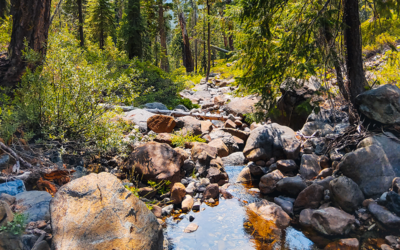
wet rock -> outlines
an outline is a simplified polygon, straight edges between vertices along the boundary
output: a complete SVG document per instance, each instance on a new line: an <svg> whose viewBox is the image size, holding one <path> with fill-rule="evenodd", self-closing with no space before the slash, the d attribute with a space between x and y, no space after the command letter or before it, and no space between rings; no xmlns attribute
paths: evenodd
<svg viewBox="0 0 400 250"><path fill-rule="evenodd" d="M182 155L181 155L171 147L169 145L160 143L153 142L149 142L136 148L129 156L126 167L128 171L134 168L135 173L139 175L143 181L153 181L160 182L164 180L169 180L172 184L176 182L180 181L181 177L180 169L184 162Z"/></svg>
<svg viewBox="0 0 400 250"><path fill-rule="evenodd" d="M155 142L164 143L171 145L172 145L172 138L171 134L167 133L162 133L158 134L154 140Z"/></svg>
<svg viewBox="0 0 400 250"><path fill-rule="evenodd" d="M387 195L386 200L387 198L386 206L390 211L394 213L398 216L400 216L400 195L392 191L390 192L388 192Z"/></svg>
<svg viewBox="0 0 400 250"><path fill-rule="evenodd" d="M299 172L302 177L308 180L312 179L318 175L321 170L321 168L318 163L318 157L312 154L304 154L302 157Z"/></svg>
<svg viewBox="0 0 400 250"><path fill-rule="evenodd" d="M299 218L299 223L304 227L310 227L312 226L311 222L311 218L313 213L315 210L313 209L305 209L301 211Z"/></svg>
<svg viewBox="0 0 400 250"><path fill-rule="evenodd" d="M207 186L205 191L203 195L204 200L205 199L209 199L211 198L213 199L217 199L219 196L219 185L214 183Z"/></svg>
<svg viewBox="0 0 400 250"><path fill-rule="evenodd" d="M232 199L233 197L233 195L224 188L220 188L220 190L219 190L224 199Z"/></svg>
<svg viewBox="0 0 400 250"><path fill-rule="evenodd" d="M196 201L195 201L193 205L192 210L197 211L201 210L200 209L201 203L202 202L198 200Z"/></svg>
<svg viewBox="0 0 400 250"><path fill-rule="evenodd" d="M396 228L400 227L400 218L388 210L384 207L379 205L372 201L368 205L368 211L373 215L375 219L383 225L383 227Z"/></svg>
<svg viewBox="0 0 400 250"><path fill-rule="evenodd" d="M249 167L250 171L250 172L254 177L259 178L265 174L265 172L263 168L257 165L253 162L250 162L247 166Z"/></svg>
<svg viewBox="0 0 400 250"><path fill-rule="evenodd" d="M233 98L226 106L226 110L227 112L236 116L243 116L244 114L253 113L257 111L255 104L261 99L258 97L252 96L249 96L245 97Z"/></svg>
<svg viewBox="0 0 400 250"><path fill-rule="evenodd" d="M185 186L181 183L177 183L179 182L175 183L171 189L171 200L173 204L181 204L182 201L186 194Z"/></svg>
<svg viewBox="0 0 400 250"><path fill-rule="evenodd" d="M91 174L75 180L63 186L56 194L51 203L51 222L53 238L52 242L55 249L85 249L89 246L95 249L121 249L129 245L130 249L162 249L163 243L163 236L162 229L153 213L134 195L126 189L125 189L120 180L113 175L108 173L101 173L99 174Z"/></svg>
<svg viewBox="0 0 400 250"><path fill-rule="evenodd" d="M223 157L222 160L225 166L235 166L244 165L247 160L246 159L243 153L244 152L235 152L226 157Z"/></svg>
<svg viewBox="0 0 400 250"><path fill-rule="evenodd" d="M315 121L313 122L309 122L305 123L302 129L301 128L301 133L305 135L306 136L310 136L317 132L318 134L318 136L324 137L329 134L331 134L334 132L334 128L329 124L324 122Z"/></svg>
<svg viewBox="0 0 400 250"><path fill-rule="evenodd" d="M14 217L14 215L12 212L10 207L8 203L4 201L0 201L0 228L7 225L7 223L13 221Z"/></svg>
<svg viewBox="0 0 400 250"><path fill-rule="evenodd" d="M400 178L398 177L397 177L393 179L392 184L392 189L393 191L399 193L400 195Z"/></svg>
<svg viewBox="0 0 400 250"><path fill-rule="evenodd" d="M277 183L284 178L284 176L279 170L275 170L261 177L260 181L259 186L260 191L265 194L273 193L276 189Z"/></svg>
<svg viewBox="0 0 400 250"><path fill-rule="evenodd" d="M345 155L345 156L339 164L338 167L341 172L346 176L352 179L356 183L358 184L361 190L367 198L371 197L376 198L389 189L395 176L393 169L387 158L385 153L382 148L376 145L359 148L358 149Z"/></svg>
<svg viewBox="0 0 400 250"><path fill-rule="evenodd" d="M324 194L324 188L321 186L316 184L312 184L300 192L295 202L294 203L294 212L302 210L306 208L310 208L314 209L319 207L321 201L322 201Z"/></svg>
<svg viewBox="0 0 400 250"><path fill-rule="evenodd" d="M199 226L198 225L194 223L190 223L184 230L185 233L190 233L195 232L198 228Z"/></svg>
<svg viewBox="0 0 400 250"><path fill-rule="evenodd" d="M12 196L8 194L4 193L3 193L1 194L0 195L0 201L4 201L9 205L15 204L14 203L16 200L15 196Z"/></svg>
<svg viewBox="0 0 400 250"><path fill-rule="evenodd" d="M287 200L282 199L278 197L275 197L274 200L274 202L278 205L289 215L293 215L293 203Z"/></svg>
<svg viewBox="0 0 400 250"><path fill-rule="evenodd" d="M278 191L284 194L295 197L296 196L303 190L307 187L307 186L305 182L301 177L302 176L298 175L294 177L286 177L277 182L276 187L277 191Z"/></svg>
<svg viewBox="0 0 400 250"><path fill-rule="evenodd" d="M157 133L171 133L173 130L176 124L176 123L175 119L171 116L163 115L154 115L147 120L147 127L153 131Z"/></svg>
<svg viewBox="0 0 400 250"><path fill-rule="evenodd" d="M294 172L294 171L298 170L298 167L295 161L293 160L279 160L276 162L277 166L277 167L281 172L286 173Z"/></svg>
<svg viewBox="0 0 400 250"><path fill-rule="evenodd" d="M3 193L13 196L15 196L19 193L25 192L26 191L24 183L22 180L15 180L17 181L12 181L0 184L0 194L4 194Z"/></svg>
<svg viewBox="0 0 400 250"><path fill-rule="evenodd" d="M359 241L355 238L350 238L348 239L341 239L337 241L329 243L324 249L325 250L359 250Z"/></svg>
<svg viewBox="0 0 400 250"><path fill-rule="evenodd" d="M208 143L208 145L209 145L216 148L218 152L218 156L221 157L225 157L229 155L229 150L227 146L226 146L222 140L223 139L215 139Z"/></svg>
<svg viewBox="0 0 400 250"><path fill-rule="evenodd" d="M28 191L26 192L20 193L16 195L16 199L17 211L24 214L28 217L27 218L26 222L45 220L46 221L50 219L50 214L49 207L52 197L48 192L44 191Z"/></svg>
<svg viewBox="0 0 400 250"><path fill-rule="evenodd" d="M236 180L237 183L251 183L256 181L256 180L251 174L249 167L245 166L239 174Z"/></svg>
<svg viewBox="0 0 400 250"><path fill-rule="evenodd" d="M245 147L243 151L244 154L249 161L268 160L273 157L280 159L292 159L297 158L299 151L299 145L297 140L295 137L295 132L290 128L273 123L258 128L251 131Z"/></svg>
<svg viewBox="0 0 400 250"><path fill-rule="evenodd" d="M349 213L353 213L358 206L360 206L364 199L364 196L357 184L349 178L345 177L346 176L342 176L336 179L335 179L330 182L330 192L332 196L332 201L340 207L345 211Z"/></svg>
<svg viewBox="0 0 400 250"><path fill-rule="evenodd" d="M167 206L166 206L162 208L162 214L163 216L167 216L171 214L174 207L172 204Z"/></svg>
<svg viewBox="0 0 400 250"><path fill-rule="evenodd" d="M201 121L191 116L183 116L185 117L180 117L176 119L176 129L182 129L182 131L189 132L195 135L201 135L202 133L201 125Z"/></svg>
<svg viewBox="0 0 400 250"><path fill-rule="evenodd" d="M313 228L319 232L325 235L345 235L349 233L352 229L353 225L355 222L355 217L343 211L333 207L327 207L329 208L319 209L314 211L311 217L311 223Z"/></svg>
<svg viewBox="0 0 400 250"><path fill-rule="evenodd" d="M190 211L192 209L194 202L193 198L191 197L193 196L187 195L186 195L182 202L182 211L186 213Z"/></svg>
<svg viewBox="0 0 400 250"><path fill-rule="evenodd" d="M269 202L265 200L261 200L261 201L255 203L251 203L248 207L249 209L263 219L264 220L269 221L273 224L270 226L274 226L280 229L283 229L290 225L291 220L290 216L279 206L272 202Z"/></svg>
<svg viewBox="0 0 400 250"><path fill-rule="evenodd" d="M168 108L163 104L159 102L155 102L151 103L146 103L144 106L148 109L155 109L164 110L168 110Z"/></svg>
<svg viewBox="0 0 400 250"><path fill-rule="evenodd" d="M371 119L379 122L385 124L400 124L400 89L395 85L390 84L386 84L374 89L366 91L361 94L357 96L356 101L358 103L360 111L366 116Z"/></svg>

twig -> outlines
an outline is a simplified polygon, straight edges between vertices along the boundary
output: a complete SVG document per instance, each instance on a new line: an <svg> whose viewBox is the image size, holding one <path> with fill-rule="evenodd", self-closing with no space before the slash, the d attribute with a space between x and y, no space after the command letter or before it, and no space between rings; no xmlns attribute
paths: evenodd
<svg viewBox="0 0 400 250"><path fill-rule="evenodd" d="M21 166L22 165L28 168L32 168L33 166L29 163L27 162L16 154L13 150L4 144L5 143L0 142L0 149L1 149L7 153L9 154L16 159L16 160L21 162Z"/></svg>

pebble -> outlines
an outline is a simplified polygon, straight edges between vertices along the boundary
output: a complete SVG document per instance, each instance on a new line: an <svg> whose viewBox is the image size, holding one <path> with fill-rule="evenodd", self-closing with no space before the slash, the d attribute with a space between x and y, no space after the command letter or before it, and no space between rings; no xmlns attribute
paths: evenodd
<svg viewBox="0 0 400 250"><path fill-rule="evenodd" d="M184 230L185 233L189 233L194 232L198 229L198 225L194 223L190 223Z"/></svg>
<svg viewBox="0 0 400 250"><path fill-rule="evenodd" d="M189 216L189 221L191 222L196 218L194 216L190 215Z"/></svg>

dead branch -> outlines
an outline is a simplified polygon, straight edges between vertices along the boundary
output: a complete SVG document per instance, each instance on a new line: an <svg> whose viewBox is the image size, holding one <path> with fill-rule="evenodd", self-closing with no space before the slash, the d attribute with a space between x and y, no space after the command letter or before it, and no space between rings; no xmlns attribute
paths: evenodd
<svg viewBox="0 0 400 250"><path fill-rule="evenodd" d="M26 167L28 168L32 168L33 166L29 163L27 162L16 154L13 150L4 144L5 143L0 142L0 149L1 149L8 154L12 156L15 160L20 161L21 165Z"/></svg>

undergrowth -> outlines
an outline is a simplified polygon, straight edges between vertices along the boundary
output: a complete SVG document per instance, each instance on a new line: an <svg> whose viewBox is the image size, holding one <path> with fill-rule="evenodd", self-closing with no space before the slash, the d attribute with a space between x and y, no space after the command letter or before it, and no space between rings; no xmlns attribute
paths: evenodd
<svg viewBox="0 0 400 250"><path fill-rule="evenodd" d="M172 135L172 145L175 147L185 147L185 143L196 142L206 142L206 140L202 138L198 135L193 135L193 133L192 132L188 132L185 134L180 131L176 132L175 131Z"/></svg>
<svg viewBox="0 0 400 250"><path fill-rule="evenodd" d="M21 235L25 230L25 225L26 227L25 221L26 223L27 216L21 213L16 213L15 212L13 221L9 222L4 226L0 227L0 231L8 232L9 233L15 235Z"/></svg>

